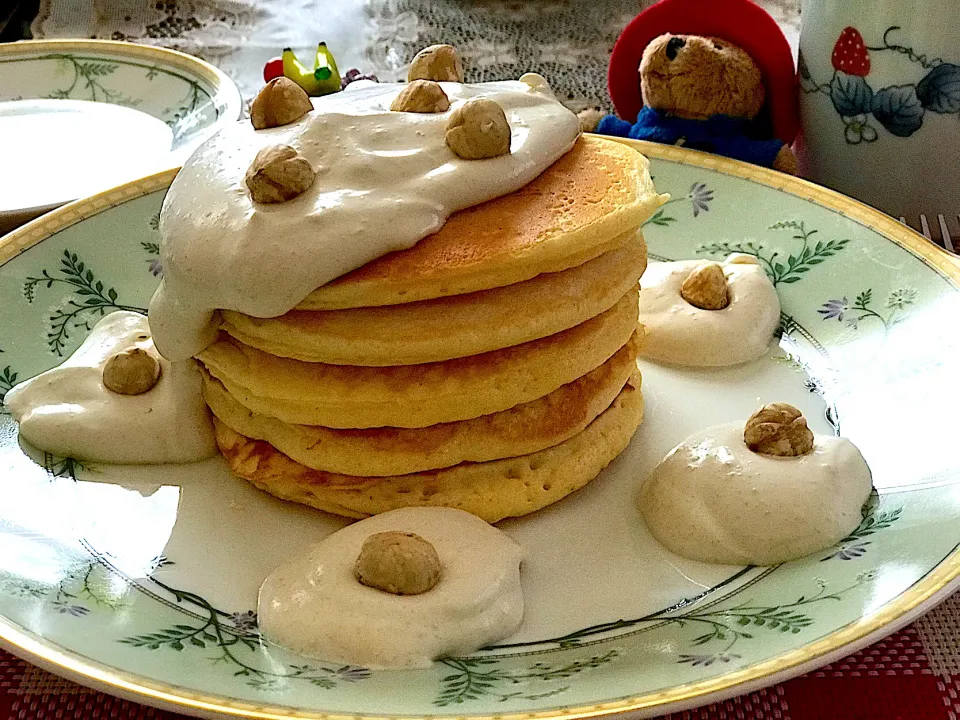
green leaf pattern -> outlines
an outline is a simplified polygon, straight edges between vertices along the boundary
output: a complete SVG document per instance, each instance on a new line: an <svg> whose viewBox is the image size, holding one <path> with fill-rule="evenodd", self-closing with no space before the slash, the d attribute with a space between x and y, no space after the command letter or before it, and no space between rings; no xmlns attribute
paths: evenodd
<svg viewBox="0 0 960 720"><path fill-rule="evenodd" d="M24 284L23 295L30 304L35 301L38 289L49 289L58 284L72 287L72 292L51 309L47 319L48 324L46 336L48 346L51 352L58 357L63 357L75 331L90 332L94 323L110 311L123 310L146 314L146 308L120 303L117 291L112 287L107 287L83 261L77 254L65 249L59 267L53 274L45 268L38 277L28 277Z"/></svg>
<svg viewBox="0 0 960 720"><path fill-rule="evenodd" d="M301 681L323 689L332 689L341 683L350 683L366 679L371 673L365 668L349 665L324 664L308 665L289 665L285 668L260 661L262 643L256 623L256 616L253 612L235 613L231 614L216 608L201 596L191 592L171 587L153 577L152 582L171 595L176 603L190 606L198 620L192 623L177 623L153 632L123 638L118 642L135 648L181 652L186 651L214 651L214 655L206 654L214 664L225 664L234 668L233 677L242 678L247 685L261 691L274 691L282 689L284 682Z"/></svg>
<svg viewBox="0 0 960 720"><path fill-rule="evenodd" d="M559 694L569 689L568 685L558 683L584 671L600 667L616 659L621 654L616 649L605 653L559 665L536 663L523 670L508 670L501 668L499 660L492 658L453 658L441 660L442 664L455 671L441 679L441 689L433 703L439 707L445 707L485 698L495 699L500 702L511 700L535 700Z"/></svg>
<svg viewBox="0 0 960 720"><path fill-rule="evenodd" d="M0 373L0 415L7 414L7 411L3 401L7 393L13 386L17 384L19 375L10 365L6 365Z"/></svg>
<svg viewBox="0 0 960 720"><path fill-rule="evenodd" d="M698 245L695 253L712 257L724 257L733 253L747 254L757 258L775 287L781 284L791 284L800 281L804 275L829 258L834 256L848 245L850 239L835 239L814 242L813 237L819 230L807 229L805 223L792 220L777 222L768 229L775 231L793 231L792 239L801 242L801 247L796 251L788 253L779 249L771 249L761 242L747 241L737 242L723 241Z"/></svg>
<svg viewBox="0 0 960 720"><path fill-rule="evenodd" d="M183 88L180 98L167 107L156 107L157 115L173 130L173 142L175 146L181 138L212 117L216 118L222 109L213 106L211 94L191 77L180 73L171 68L119 58L104 59L99 57L65 53L52 53L30 58L31 62L48 60L56 63L55 78L63 78L63 84L47 91L44 97L48 99L69 99L108 103L134 108L140 108L148 97L146 87L142 96L137 97L122 89L150 83L160 76L176 81L170 92L177 92ZM0 60L0 65L21 60L15 58L8 60Z"/></svg>

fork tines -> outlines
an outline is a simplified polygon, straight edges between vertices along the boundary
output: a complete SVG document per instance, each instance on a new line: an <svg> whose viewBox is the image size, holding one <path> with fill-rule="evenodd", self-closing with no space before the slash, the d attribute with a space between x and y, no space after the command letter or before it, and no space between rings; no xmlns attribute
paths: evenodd
<svg viewBox="0 0 960 720"><path fill-rule="evenodd" d="M954 244L954 235L960 240L960 229L955 229L952 233L948 225L947 219L944 214L937 214L937 221L938 227L932 231L926 215L919 215L920 225L919 231L928 239L951 252L957 253L958 251ZM900 217L900 222L909 226L916 228L908 223L904 217ZM957 214L957 227L960 228L960 214Z"/></svg>

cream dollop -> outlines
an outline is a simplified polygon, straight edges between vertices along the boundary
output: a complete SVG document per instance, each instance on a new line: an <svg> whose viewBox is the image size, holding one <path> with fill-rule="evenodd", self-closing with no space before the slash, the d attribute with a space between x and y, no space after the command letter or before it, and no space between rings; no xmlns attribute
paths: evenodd
<svg viewBox="0 0 960 720"><path fill-rule="evenodd" d="M471 514L456 509L419 507L393 510L347 526L324 539L307 554L278 567L264 582L259 594L258 617L260 630L267 639L310 657L371 667L424 667L440 657L469 653L512 634L521 623L524 605L519 572L522 550L510 537ZM354 577L354 564L366 539L372 534L389 531L413 532L435 547L442 567L439 583L420 595L395 595L363 585Z"/></svg>
<svg viewBox="0 0 960 720"><path fill-rule="evenodd" d="M721 310L707 310L695 307L681 297L680 289L690 272L703 262L699 260L650 263L641 280L640 308L646 336L640 355L651 360L686 366L726 366L755 360L766 352L778 326L780 317L779 299L773 285L753 257L733 254L723 264L729 292L729 305Z"/></svg>
<svg viewBox="0 0 960 720"><path fill-rule="evenodd" d="M276 317L288 311L318 287L389 252L407 248L438 230L451 213L515 191L529 183L572 147L580 132L577 117L556 100L545 81L526 75L524 81L477 84L440 83L451 102L450 111L438 113L391 112L388 107L404 85L378 84L315 99L315 110L291 125L257 131L246 120L224 129L206 143L184 164L165 198L160 220L163 279L150 305L150 318L159 351L174 361L199 353L215 336L214 311L227 308L257 317ZM465 160L456 156L444 141L445 127L450 114L472 97L488 97L503 107L512 130L510 154L483 160ZM308 191L287 202L266 205L252 202L243 177L259 149L275 144L289 144L311 163L317 177Z"/></svg>
<svg viewBox="0 0 960 720"><path fill-rule="evenodd" d="M13 387L5 396L5 405L18 424L22 437L37 448L60 456L107 463L134 464L191 462L214 456L216 449L211 420L201 394L201 376L194 360L172 363L156 352L146 316L119 310L104 317L75 352L62 364ZM161 368L159 379L152 389L140 395L123 395L107 390L102 381L103 369L111 355L136 346L158 358Z"/></svg>
<svg viewBox="0 0 960 720"><path fill-rule="evenodd" d="M847 439L815 433L813 452L798 457L775 457L754 453L743 442L743 423L731 423L707 428L686 438L661 461L639 491L639 509L652 535L672 552L698 561L736 565L771 565L791 560L828 548L850 533L862 520L861 510L872 490L870 470L858 449Z"/></svg>

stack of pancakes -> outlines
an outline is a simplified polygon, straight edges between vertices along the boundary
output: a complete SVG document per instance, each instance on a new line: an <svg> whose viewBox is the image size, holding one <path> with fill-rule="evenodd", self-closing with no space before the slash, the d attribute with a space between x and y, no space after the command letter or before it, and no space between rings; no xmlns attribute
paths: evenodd
<svg viewBox="0 0 960 720"><path fill-rule="evenodd" d="M314 291L293 312L266 320L224 310L220 338L198 357L205 370L205 397L214 415L219 446L235 473L276 496L356 519L404 506L432 505L460 508L489 521L530 513L558 500L589 482L626 446L641 421L643 407L636 358L642 334L638 321L638 280L646 265L646 248L638 228L662 200L653 191L646 160L630 147L597 137L583 137L572 150L521 191L452 215L440 231L407 250L387 255Z"/></svg>

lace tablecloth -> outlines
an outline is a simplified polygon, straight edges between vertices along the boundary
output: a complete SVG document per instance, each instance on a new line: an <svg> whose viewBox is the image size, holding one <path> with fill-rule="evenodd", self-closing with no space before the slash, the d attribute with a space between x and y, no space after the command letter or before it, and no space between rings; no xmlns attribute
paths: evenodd
<svg viewBox="0 0 960 720"><path fill-rule="evenodd" d="M515 79L528 70L545 74L559 96L575 109L595 104L607 109L606 70L610 49L624 25L652 0L63 0L61 0L43 0L32 30L36 38L85 37L124 39L170 47L202 57L230 74L248 99L262 86L262 66L287 45L311 57L318 41L327 41L342 71L353 66L387 80L402 78L410 58L422 47L439 42L453 43L462 53L468 81ZM795 48L799 22L798 0L760 0L781 24Z"/></svg>
<svg viewBox="0 0 960 720"><path fill-rule="evenodd" d="M317 42L324 39L335 53L342 69L356 67L386 80L403 76L409 59L420 47L441 41L453 43L462 51L469 80L515 78L529 69L543 73L571 107L608 106L605 78L608 53L623 26L648 0L336 0L260 0L44 0L33 28L35 37L91 37L125 39L170 47L203 57L232 75L248 98L262 85L261 66L287 44L308 55ZM960 597L955 597L914 624L863 651L803 677L715 705L671 716L688 720L816 720L836 717L845 720L955 720L960 714ZM168 720L180 717L81 688L0 651L0 718L7 720L78 718L90 720L154 718ZM796 0L763 0L762 4L778 19L795 48L798 21Z"/></svg>

